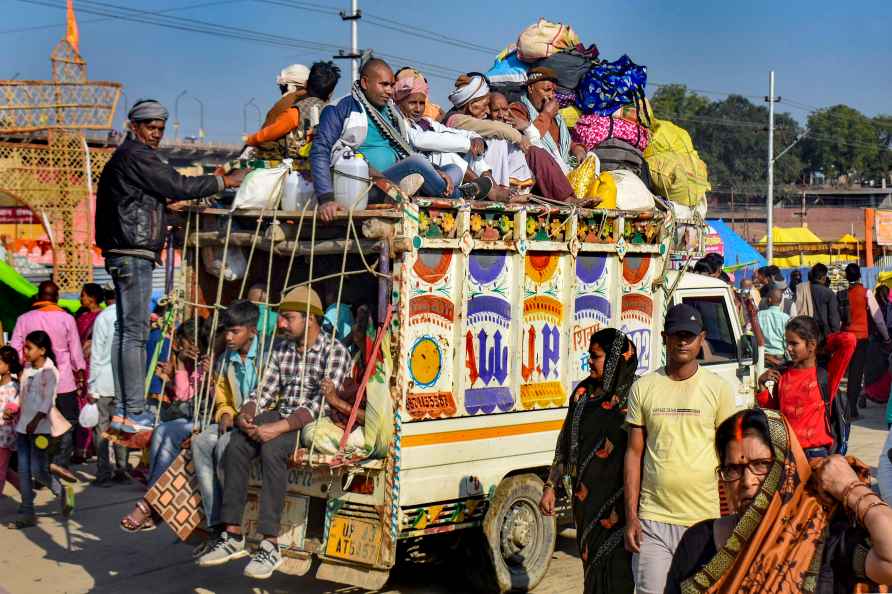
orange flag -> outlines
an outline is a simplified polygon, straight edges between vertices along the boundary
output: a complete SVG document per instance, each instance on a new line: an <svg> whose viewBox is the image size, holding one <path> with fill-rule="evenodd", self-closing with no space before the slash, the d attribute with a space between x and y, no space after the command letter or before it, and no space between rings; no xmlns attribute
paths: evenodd
<svg viewBox="0 0 892 594"><path fill-rule="evenodd" d="M73 0L67 0L67 33L66 38L69 43L76 52L79 53L79 32L73 6Z"/></svg>

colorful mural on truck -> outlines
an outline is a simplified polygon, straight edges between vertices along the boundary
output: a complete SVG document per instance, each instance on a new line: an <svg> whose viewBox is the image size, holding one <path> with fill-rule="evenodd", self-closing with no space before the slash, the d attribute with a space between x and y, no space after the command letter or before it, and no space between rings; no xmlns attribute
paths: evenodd
<svg viewBox="0 0 892 594"><path fill-rule="evenodd" d="M565 308L563 303L565 282L564 269L571 260L556 252L527 252L524 261L524 292L521 341L521 404L523 409L545 408L561 406L566 402L566 392L562 383L563 377L561 356L565 322Z"/></svg>
<svg viewBox="0 0 892 594"><path fill-rule="evenodd" d="M576 285L574 292L574 311L571 331L569 335L571 380L574 385L589 375L589 342L592 335L599 330L610 325L612 313L610 290L610 279L615 277L615 258L610 258L606 253L578 253L575 264Z"/></svg>
<svg viewBox="0 0 892 594"><path fill-rule="evenodd" d="M479 251L468 254L465 295L467 306L463 336L465 357L464 376L464 411L469 415L511 411L515 408L515 396L511 388L513 361L516 357L516 349L511 343L513 314L511 305L514 299L511 280L513 276L513 260L505 251Z"/></svg>
<svg viewBox="0 0 892 594"><path fill-rule="evenodd" d="M637 371L640 375L649 369L652 349L654 304L650 288L654 273L651 255L627 255L622 261L622 289L620 323L620 330L628 335L637 348L639 366Z"/></svg>
<svg viewBox="0 0 892 594"><path fill-rule="evenodd" d="M412 285L409 289L409 316L407 332L407 358L405 362L411 384L405 406L412 420L455 416L458 407L453 394L453 379L452 375L454 352L453 328L456 318L456 268L458 261L451 250L421 250L413 266Z"/></svg>

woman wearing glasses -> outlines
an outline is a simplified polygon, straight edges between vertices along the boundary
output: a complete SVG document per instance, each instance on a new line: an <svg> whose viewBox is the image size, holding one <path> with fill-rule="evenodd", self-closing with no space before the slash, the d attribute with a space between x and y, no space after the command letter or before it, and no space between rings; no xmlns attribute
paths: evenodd
<svg viewBox="0 0 892 594"><path fill-rule="evenodd" d="M777 412L755 409L737 412L717 428L716 447L722 463L717 472L736 514L695 524L685 534L676 551L667 581L665 593L799 592L827 594L834 593L888 591L875 584L892 584L892 510L870 489L868 469L856 461L851 466L843 457L835 455L809 462L785 418Z"/></svg>

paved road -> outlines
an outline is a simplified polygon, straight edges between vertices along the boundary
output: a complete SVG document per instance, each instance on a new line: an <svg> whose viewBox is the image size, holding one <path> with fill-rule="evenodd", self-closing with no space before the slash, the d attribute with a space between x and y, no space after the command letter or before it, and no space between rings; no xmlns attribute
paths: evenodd
<svg viewBox="0 0 892 594"><path fill-rule="evenodd" d="M76 514L70 521L62 522L46 491L41 492L38 500L40 517L38 527L24 532L13 531L0 527L0 586L12 594L46 594L90 592L139 594L252 592L257 593L300 592L304 594L359 594L359 589L320 582L308 577L300 578L278 575L265 582L254 582L241 576L242 561L210 570L202 570L192 565L189 547L179 544L171 532L163 526L153 532L127 535L118 528L118 521L141 495L141 490L134 485L107 489L82 489ZM461 581L461 572L449 567L416 569L397 567L384 591L391 594L441 594L463 592L467 589ZM538 594L579 593L582 574L571 530L560 536L548 576L534 591ZM886 435L882 406L871 405L863 419L857 422L851 440L851 453L874 467ZM17 501L9 496L0 499L0 524L14 519ZM84 471L81 476L87 481L89 473Z"/></svg>

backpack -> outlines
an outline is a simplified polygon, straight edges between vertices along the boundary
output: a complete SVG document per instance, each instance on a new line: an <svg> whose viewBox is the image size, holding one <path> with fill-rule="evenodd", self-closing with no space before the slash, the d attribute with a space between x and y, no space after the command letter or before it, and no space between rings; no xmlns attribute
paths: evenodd
<svg viewBox="0 0 892 594"><path fill-rule="evenodd" d="M831 454L845 454L847 450L848 428L848 420L846 410L845 396L839 393L833 398L829 388L829 377L827 371L824 367L818 366L816 372L819 387L824 405L826 426L829 434L833 439L833 443L829 450Z"/></svg>
<svg viewBox="0 0 892 594"><path fill-rule="evenodd" d="M523 30L517 40L517 53L519 58L525 62L531 63L550 56L562 51L573 49L576 45L580 43L580 39L570 26L560 23L556 23L540 18L536 23Z"/></svg>
<svg viewBox="0 0 892 594"><path fill-rule="evenodd" d="M597 59L598 53L597 47L593 45L587 50L577 48L557 53L538 61L535 65L549 68L554 71L557 76L557 85L574 92L582 79Z"/></svg>
<svg viewBox="0 0 892 594"><path fill-rule="evenodd" d="M687 131L667 120L654 120L653 131L649 143L644 151L644 157L649 167L652 185L655 193L675 203L693 207L699 204L711 188L706 165L698 155Z"/></svg>
<svg viewBox="0 0 892 594"><path fill-rule="evenodd" d="M614 62L602 61L591 67L581 80L577 89L577 104L584 113L609 116L623 105L641 105L645 98L645 89L647 78L646 66L636 65L626 54Z"/></svg>
<svg viewBox="0 0 892 594"><path fill-rule="evenodd" d="M841 324L841 328L845 329L849 325L850 317L848 293L848 289L844 289L837 292L837 302Z"/></svg>
<svg viewBox="0 0 892 594"><path fill-rule="evenodd" d="M602 171L611 171L619 169L629 170L635 173L649 186L650 178L648 167L641 151L631 144L618 138L611 138L600 143L594 150L595 154L599 157Z"/></svg>

